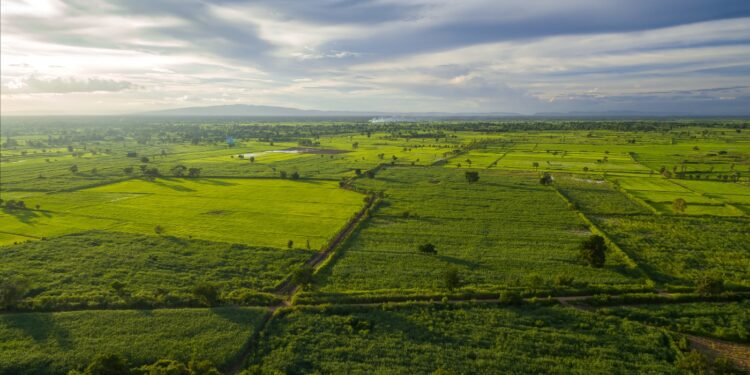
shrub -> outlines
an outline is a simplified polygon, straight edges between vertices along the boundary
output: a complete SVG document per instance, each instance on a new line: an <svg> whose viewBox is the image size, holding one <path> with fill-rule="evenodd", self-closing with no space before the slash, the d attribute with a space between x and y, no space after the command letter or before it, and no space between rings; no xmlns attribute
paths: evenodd
<svg viewBox="0 0 750 375"><path fill-rule="evenodd" d="M220 288L216 285L211 283L205 282L201 282L193 287L192 291L194 296L199 300L199 302L206 306L212 306L216 305L219 301L220 297Z"/></svg>
<svg viewBox="0 0 750 375"><path fill-rule="evenodd" d="M419 245L418 249L421 253L428 254L437 254L437 252L436 248L433 244L429 243L424 243L426 244Z"/></svg>
<svg viewBox="0 0 750 375"><path fill-rule="evenodd" d="M461 283L461 278L459 272L456 268L452 268L447 269L444 275L444 282L447 289L451 291L459 287Z"/></svg>

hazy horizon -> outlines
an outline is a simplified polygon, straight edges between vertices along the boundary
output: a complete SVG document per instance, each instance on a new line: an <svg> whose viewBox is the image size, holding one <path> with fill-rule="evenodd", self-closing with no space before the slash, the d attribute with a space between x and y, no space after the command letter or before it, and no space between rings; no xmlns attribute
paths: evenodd
<svg viewBox="0 0 750 375"><path fill-rule="evenodd" d="M453 2L428 0L392 1L334 1L300 2L186 1L175 2L121 1L34 1L10 0L2 2L2 115L117 115L186 107L243 104L330 111L391 112L513 113L634 111L648 113L737 116L750 114L750 3L742 1L629 1L483 1Z"/></svg>

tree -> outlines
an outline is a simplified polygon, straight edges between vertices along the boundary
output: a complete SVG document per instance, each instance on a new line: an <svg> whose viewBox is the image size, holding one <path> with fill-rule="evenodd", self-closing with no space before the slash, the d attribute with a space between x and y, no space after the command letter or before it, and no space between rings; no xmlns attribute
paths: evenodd
<svg viewBox="0 0 750 375"><path fill-rule="evenodd" d="M479 180L479 173L475 171L466 171L465 173L465 177L467 181L471 183L476 182Z"/></svg>
<svg viewBox="0 0 750 375"><path fill-rule="evenodd" d="M22 301L28 289L28 284L24 281L17 279L4 279L0 281L0 310L4 310L14 308Z"/></svg>
<svg viewBox="0 0 750 375"><path fill-rule="evenodd" d="M445 285L448 290L452 291L460 286L461 282L461 278L459 272L456 268L450 267L452 268L447 269L444 275L444 281Z"/></svg>
<svg viewBox="0 0 750 375"><path fill-rule="evenodd" d="M358 142L354 142L352 145L353 150L354 149L358 149L359 145L359 143Z"/></svg>
<svg viewBox="0 0 750 375"><path fill-rule="evenodd" d="M677 212L684 212L687 206L687 204L685 200L681 198L677 198L673 203L672 205L673 209Z"/></svg>
<svg viewBox="0 0 750 375"><path fill-rule="evenodd" d="M134 169L133 167L127 167L122 169L124 173L129 175L133 173Z"/></svg>
<svg viewBox="0 0 750 375"><path fill-rule="evenodd" d="M72 172L70 173L77 173L79 169L77 165L75 164L74 164L68 169Z"/></svg>
<svg viewBox="0 0 750 375"><path fill-rule="evenodd" d="M696 287L695 288L696 292L702 295L713 295L718 294L722 292L724 288L724 282L722 278L717 275L709 274L703 274L696 279L695 283Z"/></svg>
<svg viewBox="0 0 750 375"><path fill-rule="evenodd" d="M182 177L184 176L187 169L185 166L181 165L177 165L170 169L170 171L174 176L178 177Z"/></svg>
<svg viewBox="0 0 750 375"><path fill-rule="evenodd" d="M503 304L514 305L520 305L523 301L522 296L516 292L512 291L506 291L501 292L499 298L499 302Z"/></svg>
<svg viewBox="0 0 750 375"><path fill-rule="evenodd" d="M148 157L144 156L142 157L140 158L142 159L140 159L143 164L144 162L144 164L149 162L150 161Z"/></svg>
<svg viewBox="0 0 750 375"><path fill-rule="evenodd" d="M437 254L437 252L436 248L433 244L429 243L424 243L426 244L419 245L418 249L421 253L428 254Z"/></svg>
<svg viewBox="0 0 750 375"><path fill-rule="evenodd" d="M580 246L580 253L582 258L591 266L597 268L603 267L605 262L605 254L607 250L607 246L603 237L599 235L592 235L582 242Z"/></svg>
<svg viewBox="0 0 750 375"><path fill-rule="evenodd" d="M160 225L156 225L154 228L154 232L158 235L160 235L164 233L164 228Z"/></svg>
<svg viewBox="0 0 750 375"><path fill-rule="evenodd" d="M292 274L290 279L293 284L298 285L304 288L309 288L312 284L314 279L313 277L314 271L311 266L306 265L301 267L294 270Z"/></svg>
<svg viewBox="0 0 750 375"><path fill-rule="evenodd" d="M290 248L292 248L294 243L293 240L289 240L287 244L288 248L292 249Z"/></svg>
<svg viewBox="0 0 750 375"><path fill-rule="evenodd" d="M537 162L533 162L532 165L533 168L535 168L535 170L539 168L539 163Z"/></svg>
<svg viewBox="0 0 750 375"><path fill-rule="evenodd" d="M552 184L553 180L553 179L550 173L548 172L544 172L543 176L540 179L540 183L543 185L548 185Z"/></svg>
<svg viewBox="0 0 750 375"><path fill-rule="evenodd" d="M220 288L216 285L212 283L206 282L200 282L194 286L192 291L194 296L205 306L213 306L217 304L220 298Z"/></svg>
<svg viewBox="0 0 750 375"><path fill-rule="evenodd" d="M83 373L85 375L115 375L130 374L130 366L126 358L116 354L98 354L88 366Z"/></svg>
<svg viewBox="0 0 750 375"><path fill-rule="evenodd" d="M295 171L291 174L291 178L292 180L296 180L300 179L300 176L298 172L296 171Z"/></svg>
<svg viewBox="0 0 750 375"><path fill-rule="evenodd" d="M195 178L199 177L201 173L201 168L194 168L194 167L188 169L188 177Z"/></svg>

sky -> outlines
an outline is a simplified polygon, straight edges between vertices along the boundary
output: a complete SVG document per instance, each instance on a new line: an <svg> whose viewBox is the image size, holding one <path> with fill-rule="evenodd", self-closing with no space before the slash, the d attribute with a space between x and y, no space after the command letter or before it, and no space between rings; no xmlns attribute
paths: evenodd
<svg viewBox="0 0 750 375"><path fill-rule="evenodd" d="M98 0L1 0L0 106L2 115L123 114L182 107L239 104L267 105L322 110L409 112L432 111L466 113L507 112L511 113L630 111L650 113L704 115L750 115L750 0L705 0L373 0L298 1Z"/></svg>

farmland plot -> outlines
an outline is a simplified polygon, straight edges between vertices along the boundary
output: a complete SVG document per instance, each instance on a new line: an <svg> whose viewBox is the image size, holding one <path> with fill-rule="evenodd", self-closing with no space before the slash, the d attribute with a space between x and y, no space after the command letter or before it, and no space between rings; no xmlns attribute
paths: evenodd
<svg viewBox="0 0 750 375"><path fill-rule="evenodd" d="M445 291L442 274L451 266L459 270L467 290L494 290L507 287L541 287L552 285L560 278L570 278L581 283L608 285L635 284L642 282L629 272L618 256L611 254L604 269L592 269L578 259L577 245L590 231L551 188L540 185L537 178L529 174L480 171L480 182L467 183L461 170L441 168L390 168L373 179L359 180L358 185L376 191L385 190L386 197L383 204L344 249L332 266L324 271L320 288L322 292L353 293L385 292L389 290L412 291ZM425 243L435 244L437 255L422 255L416 248Z"/></svg>

